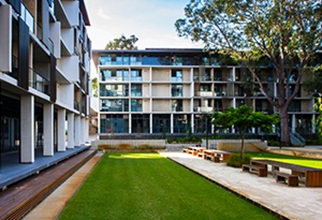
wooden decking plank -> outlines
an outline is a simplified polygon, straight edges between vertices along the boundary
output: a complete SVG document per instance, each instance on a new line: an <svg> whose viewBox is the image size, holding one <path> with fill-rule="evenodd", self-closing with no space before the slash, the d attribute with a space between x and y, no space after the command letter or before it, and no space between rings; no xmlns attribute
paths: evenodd
<svg viewBox="0 0 322 220"><path fill-rule="evenodd" d="M94 150L86 150L64 161L62 161L56 165L44 170L37 175L34 175L18 183L11 186L6 190L0 193L0 219L17 218L21 218L35 206L41 201L45 198L70 176L92 157L95 155L96 151Z"/></svg>

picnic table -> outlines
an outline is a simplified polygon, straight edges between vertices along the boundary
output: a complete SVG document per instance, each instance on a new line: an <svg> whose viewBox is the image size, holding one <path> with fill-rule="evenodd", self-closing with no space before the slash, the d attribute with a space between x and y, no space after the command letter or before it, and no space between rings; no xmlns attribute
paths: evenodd
<svg viewBox="0 0 322 220"><path fill-rule="evenodd" d="M209 159L214 161L215 162L219 162L220 160L226 162L227 162L229 158L231 155L231 153L226 151L217 150L213 150L214 149L210 150L204 150L204 159Z"/></svg>
<svg viewBox="0 0 322 220"><path fill-rule="evenodd" d="M321 187L322 185L322 169L315 168L299 165L292 164L278 161L266 159L260 160L262 159L251 160L251 164L254 165L271 166L272 175L275 176L275 173L279 171L281 167L282 168L283 168L291 170L292 175L296 175L299 177L304 179L304 183L306 187Z"/></svg>

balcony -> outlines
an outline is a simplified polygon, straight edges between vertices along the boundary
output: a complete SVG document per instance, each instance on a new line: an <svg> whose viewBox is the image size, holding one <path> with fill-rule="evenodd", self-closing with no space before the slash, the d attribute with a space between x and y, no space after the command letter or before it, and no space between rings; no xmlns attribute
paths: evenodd
<svg viewBox="0 0 322 220"><path fill-rule="evenodd" d="M43 77L37 72L31 68L29 70L29 86L39 91L48 95L49 95L49 81Z"/></svg>

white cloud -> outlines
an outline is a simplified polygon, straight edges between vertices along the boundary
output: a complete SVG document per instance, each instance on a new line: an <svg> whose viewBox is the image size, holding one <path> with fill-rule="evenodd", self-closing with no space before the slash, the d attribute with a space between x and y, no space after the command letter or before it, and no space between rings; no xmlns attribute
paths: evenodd
<svg viewBox="0 0 322 220"><path fill-rule="evenodd" d="M101 8L99 8L97 12L97 15L101 18L105 20L109 20L108 21L112 19L106 14L105 14L103 9Z"/></svg>

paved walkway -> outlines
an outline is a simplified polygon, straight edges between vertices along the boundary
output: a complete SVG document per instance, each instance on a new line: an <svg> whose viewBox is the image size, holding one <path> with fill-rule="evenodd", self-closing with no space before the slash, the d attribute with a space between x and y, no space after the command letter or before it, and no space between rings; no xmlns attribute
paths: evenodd
<svg viewBox="0 0 322 220"><path fill-rule="evenodd" d="M314 220L320 220L322 217L322 188L310 188L302 186L296 187L289 187L284 184L278 183L270 176L261 178L256 175L242 172L240 168L232 168L223 163L216 163L194 156L180 152L160 152L160 154L165 156L216 182L271 210L289 219ZM70 198L90 172L101 157L100 152L93 158L38 206L23 219L28 220L47 220L56 219L59 214Z"/></svg>
<svg viewBox="0 0 322 220"><path fill-rule="evenodd" d="M215 163L192 155L179 152L161 152L161 154L171 159L220 184L271 210L289 219L318 220L322 219L322 188L310 188L302 186L296 187L289 187L284 184L274 182L276 181L270 176L261 178L256 175L245 172L242 172L240 168L232 168L223 163Z"/></svg>

